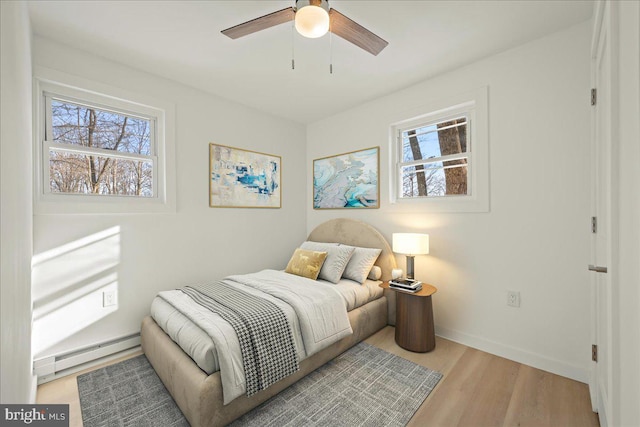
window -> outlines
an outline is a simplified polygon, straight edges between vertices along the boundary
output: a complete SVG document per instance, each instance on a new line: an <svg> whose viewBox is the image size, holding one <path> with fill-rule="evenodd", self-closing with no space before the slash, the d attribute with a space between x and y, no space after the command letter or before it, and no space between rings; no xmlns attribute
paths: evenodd
<svg viewBox="0 0 640 427"><path fill-rule="evenodd" d="M129 113L101 108L91 105L83 105L45 92L46 107L44 147L49 166L49 183L47 191L57 193L110 196L154 197L156 188L154 184L154 171L157 167L155 131L156 121L151 117L137 117Z"/></svg>
<svg viewBox="0 0 640 427"><path fill-rule="evenodd" d="M174 105L115 88L45 69L37 69L35 93L37 97L35 144L36 166L34 180L34 213L108 213L175 212L175 166L172 161L174 154L173 133Z"/></svg>
<svg viewBox="0 0 640 427"><path fill-rule="evenodd" d="M469 119L465 116L459 116L451 119L409 127L398 131L399 147L401 151L399 165L399 194L401 198L429 197L436 197L468 194L469 145L470 146L468 127Z"/></svg>
<svg viewBox="0 0 640 427"><path fill-rule="evenodd" d="M488 89L484 87L473 91L435 101L423 108L421 113L391 125L390 159L393 172L390 181L390 201L397 209L438 212L485 212L489 210L488 108Z"/></svg>

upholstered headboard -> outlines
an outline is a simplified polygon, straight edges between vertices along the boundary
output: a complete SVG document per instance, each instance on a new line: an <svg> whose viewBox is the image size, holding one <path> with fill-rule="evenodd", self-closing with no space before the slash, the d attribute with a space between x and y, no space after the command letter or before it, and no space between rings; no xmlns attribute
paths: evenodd
<svg viewBox="0 0 640 427"><path fill-rule="evenodd" d="M386 281L391 279L391 273L392 269L396 268L396 261L391 248L389 244L382 234L369 224L356 220L344 218L340 218L327 221L317 226L309 235L307 240L319 242L335 242L358 247L378 248L383 249L375 264L381 268L382 272L381 280Z"/></svg>

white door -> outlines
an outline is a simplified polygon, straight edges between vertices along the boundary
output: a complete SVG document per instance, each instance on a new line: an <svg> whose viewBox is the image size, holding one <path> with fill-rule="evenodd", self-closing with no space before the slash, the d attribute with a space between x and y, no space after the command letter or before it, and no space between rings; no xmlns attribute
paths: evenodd
<svg viewBox="0 0 640 427"><path fill-rule="evenodd" d="M611 229L612 119L612 86L611 11L611 2L604 2L601 12L600 25L596 24L596 29L592 53L594 86L597 91L593 115L592 174L592 211L595 218L595 231L592 235L591 262L589 267L591 277L593 317L592 335L597 348L597 362L594 362L590 385L593 406L599 415L601 427L605 427L611 424L612 408L611 398L612 386L612 284L607 266L611 266Z"/></svg>

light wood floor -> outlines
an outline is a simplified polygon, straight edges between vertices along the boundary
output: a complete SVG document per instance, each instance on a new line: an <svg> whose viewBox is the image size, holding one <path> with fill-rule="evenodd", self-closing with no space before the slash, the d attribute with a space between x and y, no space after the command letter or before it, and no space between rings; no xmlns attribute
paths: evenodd
<svg viewBox="0 0 640 427"><path fill-rule="evenodd" d="M592 412L587 385L480 351L437 337L435 350L428 353L415 353L404 350L395 344L393 327L387 327L366 340L370 344L442 373L443 377L435 389L422 405L409 423L409 427L428 426L474 426L537 426L582 427L599 426L597 415ZM37 403L70 403L70 427L78 427L82 425L76 378L82 372L38 386Z"/></svg>

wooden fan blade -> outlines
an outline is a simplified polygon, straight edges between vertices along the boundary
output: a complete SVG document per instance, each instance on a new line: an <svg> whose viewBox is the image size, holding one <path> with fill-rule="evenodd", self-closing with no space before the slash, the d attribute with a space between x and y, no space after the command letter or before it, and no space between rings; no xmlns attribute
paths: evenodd
<svg viewBox="0 0 640 427"><path fill-rule="evenodd" d="M330 17L330 31L335 34L365 50L374 55L378 55L389 43L378 36L336 10L332 8L329 13Z"/></svg>
<svg viewBox="0 0 640 427"><path fill-rule="evenodd" d="M289 7L255 19L246 22L221 31L221 33L233 39L235 39L287 22L293 20L295 16L295 12L293 7Z"/></svg>

